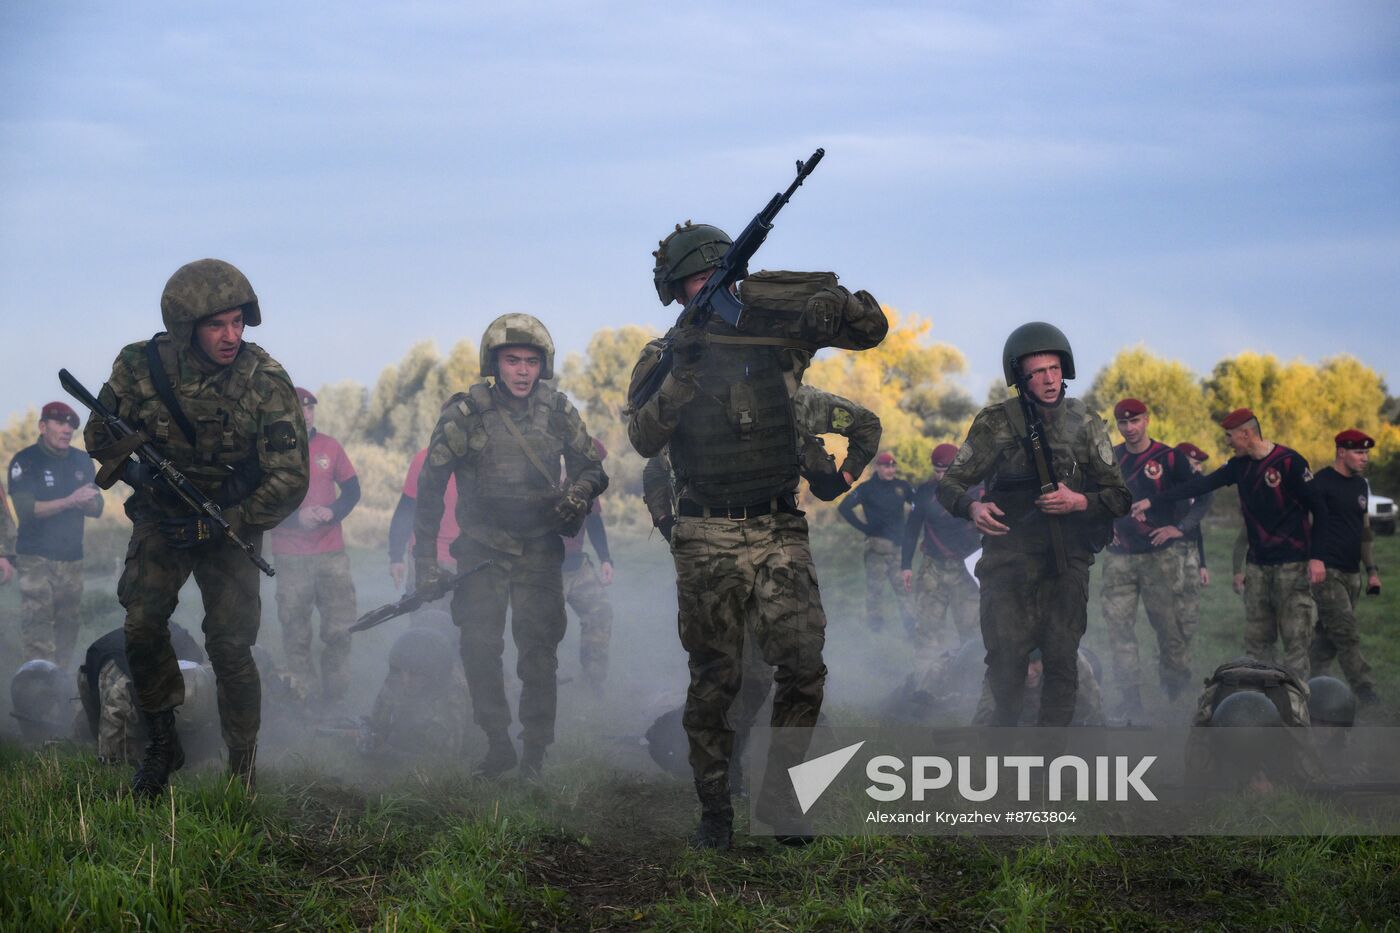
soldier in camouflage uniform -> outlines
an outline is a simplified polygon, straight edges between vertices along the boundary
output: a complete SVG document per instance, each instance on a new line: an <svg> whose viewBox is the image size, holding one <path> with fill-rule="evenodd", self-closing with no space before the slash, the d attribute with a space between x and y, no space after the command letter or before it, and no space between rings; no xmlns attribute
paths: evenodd
<svg viewBox="0 0 1400 933"><path fill-rule="evenodd" d="M746 625L750 629L766 664L776 667L772 723L776 727L813 727L820 710L826 671L822 658L826 622L809 550L807 525L795 497L802 460L796 416L787 377L794 367L786 340L807 351L828 345L861 350L878 344L889 327L881 308L868 293L846 291L829 274L757 273L743 282L739 294L747 309L740 329L714 318L703 327L688 324L647 345L634 371L629 396L629 439L642 457L655 457L668 445L677 494L676 522L669 538L677 572L680 639L689 656L691 678L683 720L690 745L690 761L703 813L694 843L703 848L727 848L731 842L733 814L728 775L734 735L726 716L741 686ZM728 236L714 226L686 224L664 239L655 255L654 282L662 304L693 299L732 244ZM775 739L761 799L783 808L780 820L796 806L784 798L785 764L795 764L806 748L793 730ZM674 365L649 399L639 395L669 345ZM768 313L780 303L786 313Z"/></svg>
<svg viewBox="0 0 1400 933"><path fill-rule="evenodd" d="M931 453L932 477L915 491L914 506L906 526L901 555L901 582L906 592L914 591L918 616L914 633L916 661L919 667L926 668L936 660L941 650L965 643L976 635L980 597L977 584L967 568L966 561L980 546L980 535L971 523L950 515L937 500L936 491L957 453L957 446L941 443ZM923 557L916 580L912 565L914 554L922 542ZM945 616L950 616L951 626L944 625ZM975 490L972 497L980 497L980 490Z"/></svg>
<svg viewBox="0 0 1400 933"><path fill-rule="evenodd" d="M123 348L98 398L144 438L154 444L195 486L221 506L234 531L259 548L262 534L289 514L306 493L309 472L306 431L292 383L281 366L262 349L241 339L245 327L261 324L260 304L246 276L226 262L206 258L180 267L167 283L160 304L167 331ZM169 621L183 583L193 575L203 597L205 648L218 681L218 711L231 773L252 785L260 720L260 682L251 651L260 624L259 572L248 556L167 492L163 484L128 456L133 446L112 436L98 419L91 419L86 430L87 450L103 465L97 483L107 489L121 478L135 489L125 506L134 528L117 592L125 611L126 653L140 708L148 723L151 738L132 782L139 796L157 796L184 760L173 712L184 700L184 683L170 640Z"/></svg>
<svg viewBox="0 0 1400 933"><path fill-rule="evenodd" d="M596 696L601 695L607 674L610 638L614 613L605 589L613 583L614 571L600 501L595 500L579 534L565 540L565 557L562 566L563 584L566 603L578 615L580 626L579 660L585 688ZM584 550L584 537L591 543L598 559L597 568ZM594 437L593 442L601 461L606 459L607 451L603 443Z"/></svg>
<svg viewBox="0 0 1400 933"><path fill-rule="evenodd" d="M490 323L481 341L480 373L495 380L474 385L445 408L435 429L417 491L414 553L418 587L430 585L440 577L437 542L447 480L456 476L458 537L451 554L464 569L490 559L495 564L457 586L452 602L452 617L461 630L461 651L476 722L487 735L490 749L475 771L482 777L497 777L514 767L519 759L508 731L512 716L505 694L502 664L507 608L518 653L517 672L522 683L519 716L523 729L522 777L538 779L546 749L553 742L557 697L557 648L566 624L561 568L565 537L578 533L594 499L608 486L600 458L577 411L564 395L543 383L553 377L554 344L543 324L527 314L506 314ZM562 460L565 481L562 492L558 485Z"/></svg>
<svg viewBox="0 0 1400 933"><path fill-rule="evenodd" d="M435 625L414 620L416 624L397 638L390 652L388 673L375 701L368 723L361 750L368 754L399 758L420 758L434 755L455 756L461 753L467 722L466 687L452 660L450 641Z"/></svg>
<svg viewBox="0 0 1400 933"><path fill-rule="evenodd" d="M980 620L990 683L996 702L996 725L1016 725L1021 718L1027 663L1033 649L1040 648L1044 663L1044 684L1039 725L1064 726L1072 720L1076 703L1078 646L1087 624L1087 590L1093 555L1109 540L1112 520L1128 512L1130 496L1116 464L1105 423L1080 400L1066 397L1064 381L1075 376L1073 353L1063 333L1051 325L1037 322L1018 327L1007 340L1002 358L1007 383L1025 393L1042 421L1058 484L1051 493L1043 493L1023 441L1028 430L1020 399L1014 398L981 410L937 492L939 502L953 515L971 519L983 536L984 551L976 569L981 589ZM1051 521L1061 525L1066 569L1057 571L1051 544ZM968 492L985 479L988 491L976 502Z"/></svg>
<svg viewBox="0 0 1400 933"><path fill-rule="evenodd" d="M16 554L16 530L14 520L11 514L8 501L3 488L0 488L0 585L8 584L14 575L14 561Z"/></svg>

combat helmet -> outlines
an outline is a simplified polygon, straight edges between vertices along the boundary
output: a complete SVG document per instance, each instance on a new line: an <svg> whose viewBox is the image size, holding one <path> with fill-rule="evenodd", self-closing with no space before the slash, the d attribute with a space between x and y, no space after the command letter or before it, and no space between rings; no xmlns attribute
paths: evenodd
<svg viewBox="0 0 1400 933"><path fill-rule="evenodd" d="M552 380L555 349L553 340L543 323L532 315L521 313L507 313L497 318L489 324L482 338L480 350L480 376L498 376L496 369L496 351L502 347L517 345L534 347L543 353L544 360L540 375L541 380Z"/></svg>
<svg viewBox="0 0 1400 933"><path fill-rule="evenodd" d="M236 308L243 309L245 326L258 326L261 322L260 304L249 281L243 273L231 264L218 259L202 259L187 264L179 268L166 283L161 300L162 317L166 329L180 347L186 346L192 337L195 324L203 318Z"/></svg>
<svg viewBox="0 0 1400 933"><path fill-rule="evenodd" d="M1030 354L1052 352L1060 356L1063 379L1069 380L1075 378L1075 369L1073 353L1069 341L1061 330L1052 324L1041 322L1031 322L1018 327L1007 337L1002 355L1003 368L1007 386L1017 385L1013 370L1017 361Z"/></svg>
<svg viewBox="0 0 1400 933"><path fill-rule="evenodd" d="M1354 723L1357 710L1357 698L1348 685L1335 677L1327 676L1317 676L1308 681L1309 695L1308 701L1309 717L1313 725L1339 727L1351 727Z"/></svg>
<svg viewBox="0 0 1400 933"><path fill-rule="evenodd" d="M1240 691L1225 697L1216 707L1211 715L1210 726L1241 727L1255 727L1282 726L1282 718L1276 705L1262 693L1254 691Z"/></svg>
<svg viewBox="0 0 1400 933"><path fill-rule="evenodd" d="M707 224L694 224L688 219L684 225L677 224L674 231L659 243L659 248L652 253L656 260L654 271L654 282L658 296L664 306L675 301L674 289L676 284L695 274L718 265L732 243L732 239L721 229Z"/></svg>
<svg viewBox="0 0 1400 933"><path fill-rule="evenodd" d="M41 741L60 737L72 723L63 721L70 690L65 689L63 672L55 663L44 659L33 659L20 666L13 677L10 686L12 717L17 720L23 737L31 741Z"/></svg>
<svg viewBox="0 0 1400 933"><path fill-rule="evenodd" d="M397 672L423 684L435 688L451 678L454 654L445 639L434 630L421 628L411 628L398 637L392 646L389 657L389 666L392 672Z"/></svg>
<svg viewBox="0 0 1400 933"><path fill-rule="evenodd" d="M217 682L211 666L181 659L178 663L184 686L184 700L179 709L180 725L184 727L198 730L211 727L218 723L217 698Z"/></svg>

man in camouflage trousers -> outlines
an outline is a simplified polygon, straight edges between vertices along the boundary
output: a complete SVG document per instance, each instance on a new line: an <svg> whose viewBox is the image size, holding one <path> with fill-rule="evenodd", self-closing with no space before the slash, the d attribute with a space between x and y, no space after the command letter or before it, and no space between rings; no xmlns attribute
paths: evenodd
<svg viewBox="0 0 1400 933"><path fill-rule="evenodd" d="M598 454L577 411L564 395L544 383L553 377L554 342L542 323L528 314L506 314L490 323L481 341L480 373L495 380L474 385L446 406L433 433L417 488L414 552L417 586L431 586L441 575L437 545L448 479L456 476L458 537L451 551L461 569L492 561L492 565L457 586L451 604L452 617L461 630L461 652L475 717L489 741L488 753L476 769L477 776L497 777L519 764L522 778L538 780L547 748L553 742L557 699L557 648L566 626L561 567L565 537L578 533L592 503L608 484ZM507 609L518 654L517 671L522 684L519 717L522 727L523 759L518 758L508 730L512 719L505 692L502 662ZM561 460L565 484L560 490Z"/></svg>
<svg viewBox="0 0 1400 933"><path fill-rule="evenodd" d="M931 453L932 478L915 491L914 506L906 526L902 549L901 580L904 590L916 594L917 623L914 631L916 660L920 668L927 669L943 651L954 648L979 635L977 630L980 595L977 584L967 569L966 559L980 547L980 534L970 522L951 515L937 500L936 491L956 455L958 448L951 444L939 444ZM916 577L912 567L914 555L922 543L923 558ZM981 490L973 490L972 499L978 498ZM951 627L945 624L945 617L950 617Z"/></svg>
<svg viewBox="0 0 1400 933"><path fill-rule="evenodd" d="M350 630L356 619L355 591L341 525L360 499L360 485L353 464L338 440L315 429L316 395L298 386L296 392L307 429L310 470L308 493L297 509L270 534L270 551L276 556L278 617L282 632L286 673L293 692L304 702L313 698L334 709L345 696L349 683ZM322 650L319 684L312 658L312 609L319 611Z"/></svg>
<svg viewBox="0 0 1400 933"><path fill-rule="evenodd" d="M691 679L683 718L702 816L693 844L703 848L728 848L732 835L733 813L728 773L735 735L726 716L740 688L747 626L766 663L776 668L772 723L775 727L813 727L820 711L826 671L822 658L826 622L808 543L807 525L795 499L802 458L788 375L794 366L782 342L790 337L810 350L826 344L861 350L879 344L889 325L872 296L842 289L831 275L756 273L743 282L739 294L747 309L740 329L714 318L704 326L675 327L666 338L674 364L652 396L642 397L642 390L662 358L663 340L648 343L634 371L629 396L629 438L640 455L653 458L668 446L677 494L676 522L669 538L677 573L680 639L688 654ZM693 300L733 242L717 227L687 224L663 240L655 254L654 285L663 304ZM807 746L799 728L775 734L761 800L782 810L764 822L777 824L796 811L783 767L797 762ZM785 321L821 322L824 333L779 333ZM779 299L797 315L782 317L764 311Z"/></svg>
<svg viewBox="0 0 1400 933"><path fill-rule="evenodd" d="M905 534L906 510L913 500L913 489L909 482L897 476L897 461L889 450L880 452L875 460L875 474L843 498L838 508L840 516L865 536L864 561L866 585L866 622L873 632L884 628L884 597L887 589L892 588L907 633L911 634L916 626L912 601L902 583L900 549ZM863 519L856 514L857 507L863 511Z"/></svg>
<svg viewBox="0 0 1400 933"><path fill-rule="evenodd" d="M14 566L13 562L16 556L16 528L3 487L0 487L0 586L7 585L14 576Z"/></svg>
<svg viewBox="0 0 1400 933"><path fill-rule="evenodd" d="M601 695L607 675L610 638L614 613L605 589L613 583L614 571L599 499L595 500L580 532L565 540L565 557L561 568L566 603L578 615L580 626L579 660L585 688L596 696ZM596 568L584 550L585 535L592 546L599 562ZM607 451L603 443L594 437L593 442L601 461L606 459Z"/></svg>
<svg viewBox="0 0 1400 933"><path fill-rule="evenodd" d="M246 276L226 262L206 258L180 267L167 283L160 304L167 331L123 348L98 399L150 442L204 494L220 505L233 530L258 549L262 534L290 514L305 495L309 475L306 431L292 383L281 366L259 347L243 340L244 327L261 324L260 304ZM117 594L125 610L126 653L141 712L148 722L150 740L133 780L133 791L146 798L160 794L184 760L173 712L184 701L184 683L170 639L169 622L183 584L193 574L203 600L205 648L218 682L218 712L231 773L252 785L260 720L260 681L251 651L260 623L259 571L245 553L169 493L163 483L128 457L134 445L113 437L102 422L92 418L85 433L89 452L103 465L97 483L107 489L120 478L135 489L125 506L134 528Z"/></svg>
<svg viewBox="0 0 1400 933"><path fill-rule="evenodd" d="M1187 537L1187 553L1186 584L1178 610L1182 628L1189 643L1198 627L1200 616L1200 590L1209 585L1211 577L1205 551L1202 525L1198 525ZM1193 443L1183 442L1176 446L1177 452L1186 457L1194 475L1203 475L1204 464L1209 458L1209 454ZM1214 497L1214 493L1207 493L1194 499L1192 504L1200 506L1203 519L1210 512Z"/></svg>
<svg viewBox="0 0 1400 933"><path fill-rule="evenodd" d="M1075 377L1073 351L1061 330L1039 321L1015 329L1006 342L1001 359L1007 384L1025 393L1044 428L1044 441L1052 456L1054 490L1044 494L1025 442L1028 427L1021 400L1016 397L981 410L937 491L939 501L952 515L971 519L983 536L983 555L976 567L981 592L980 620L990 684L996 703L995 725L1017 725L1022 714L1027 666L1033 649L1042 651L1044 683L1038 725L1068 726L1074 714L1078 681L1078 647L1087 625L1087 589L1093 556L1110 538L1112 520L1126 513L1131 498L1120 474L1104 422L1080 400L1065 396L1065 380ZM1051 521L1060 524L1065 569L1058 569ZM969 492L985 480L987 490L979 502Z"/></svg>
<svg viewBox="0 0 1400 933"><path fill-rule="evenodd" d="M1188 586L1196 585L1188 576L1192 537L1210 504L1209 497L1160 506L1140 519L1125 516L1114 523L1114 535L1104 558L1102 581L1102 609L1112 648L1115 672L1123 695L1121 715L1131 718L1142 717L1141 674L1136 626L1139 599L1157 636L1159 681L1168 698L1174 701L1190 679L1190 638L1180 614ZM1122 476L1134 498L1150 498L1195 476L1188 458L1149 435L1150 414L1145 404L1136 398L1124 398L1114 406L1114 417L1124 442L1113 449Z"/></svg>

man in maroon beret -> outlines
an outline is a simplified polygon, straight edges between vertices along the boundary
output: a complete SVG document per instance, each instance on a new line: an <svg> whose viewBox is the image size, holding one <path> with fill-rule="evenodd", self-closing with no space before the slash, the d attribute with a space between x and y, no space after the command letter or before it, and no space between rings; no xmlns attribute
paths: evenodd
<svg viewBox="0 0 1400 933"><path fill-rule="evenodd" d="M1169 699L1175 700L1190 678L1189 633L1181 615L1189 584L1188 557L1193 536L1210 504L1209 498L1160 502L1161 494L1195 477L1187 457L1149 435L1150 415L1145 404L1136 398L1124 398L1114 406L1114 418L1123 441L1113 452L1126 485L1136 500L1153 500L1154 506L1139 516L1124 516L1114 521L1114 535L1104 558L1101 595L1103 613L1113 654L1115 673L1122 691L1121 715L1129 719L1142 717L1141 678L1138 643L1135 629L1139 599L1157 636L1159 681Z"/></svg>
<svg viewBox="0 0 1400 933"><path fill-rule="evenodd" d="M9 493L19 521L16 548L25 660L44 659L66 668L76 645L83 589L82 570L85 519L99 517L104 503L95 484L94 466L86 451L71 446L72 436L81 423L74 409L59 400L43 405L38 423L38 441L15 455L9 466Z"/></svg>
<svg viewBox="0 0 1400 933"><path fill-rule="evenodd" d="M1373 536L1368 517L1369 486L1364 478L1374 440L1359 430L1349 429L1335 435L1336 454L1333 464L1318 472L1313 484L1327 504L1327 521L1313 530L1322 543L1322 559L1326 569L1326 579L1313 589L1318 608L1318 624L1309 650L1313 675L1324 673L1335 657L1358 699L1364 705L1378 702L1370 667L1361 653L1355 611L1361 588L1361 569L1365 568L1368 594L1379 594L1381 582L1372 551Z"/></svg>
<svg viewBox="0 0 1400 933"><path fill-rule="evenodd" d="M1326 580L1321 536L1311 531L1327 524L1326 504L1315 488L1306 459L1295 450L1265 440L1253 411L1240 407L1220 421L1235 456L1216 471L1133 503L1132 514L1139 518L1155 505L1196 497L1228 485L1237 485L1248 541L1244 594L1246 607L1244 653L1259 660L1270 660L1276 640L1283 640L1283 662L1305 681L1309 675L1309 649L1318 610L1310 587Z"/></svg>
<svg viewBox="0 0 1400 933"><path fill-rule="evenodd" d="M1181 614L1183 628L1189 641L1198 626L1200 615L1200 589L1210 584L1210 573L1208 569L1201 524L1189 536L1187 559L1187 586L1183 599ZM1193 443L1184 442L1176 445L1176 450L1186 458L1194 475L1203 475L1205 462L1209 459L1209 454ZM1194 501L1206 503L1202 516L1208 515L1215 493L1207 493Z"/></svg>
<svg viewBox="0 0 1400 933"><path fill-rule="evenodd" d="M902 584L899 568L899 550L906 524L906 507L913 501L914 489L908 481L897 476L897 462L892 452L885 450L874 459L875 475L846 495L838 505L839 515L865 536L864 559L866 574L866 622L873 632L884 628L884 594L887 586L894 590L899 611L907 632L912 633L916 626L912 604ZM856 512L857 507L863 511L863 520Z"/></svg>
<svg viewBox="0 0 1400 933"><path fill-rule="evenodd" d="M905 526L902 545L901 580L906 593L914 593L916 614L915 633L915 653L921 665L931 662L942 647L956 647L980 634L978 630L980 596L978 586L966 566L965 559L979 548L981 536L970 521L951 515L936 499L936 488L958 453L957 445L945 443L936 446L931 455L932 477L915 489L913 509ZM923 555L916 582L912 567L914 552L920 545ZM947 615L951 615L952 632L943 624ZM979 486L971 495L980 500L981 490Z"/></svg>

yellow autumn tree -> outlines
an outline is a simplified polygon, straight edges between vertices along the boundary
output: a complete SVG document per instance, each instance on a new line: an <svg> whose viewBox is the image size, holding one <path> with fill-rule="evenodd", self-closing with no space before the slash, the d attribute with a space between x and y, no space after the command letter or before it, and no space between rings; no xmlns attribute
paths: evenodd
<svg viewBox="0 0 1400 933"><path fill-rule="evenodd" d="M1187 441L1197 444L1209 452L1222 453L1221 431L1211 416L1209 398L1198 376L1182 363L1156 356L1142 345L1120 351L1097 373L1085 398L1086 403L1109 423L1115 442L1120 439L1112 429L1114 422L1113 408L1122 398L1138 398L1148 407L1151 419L1149 429L1152 437L1170 445Z"/></svg>
<svg viewBox="0 0 1400 933"><path fill-rule="evenodd" d="M610 499L615 501L619 494L640 496L643 460L632 448L627 436L624 410L632 371L646 343L658 335L653 329L632 325L598 330L590 339L585 355L570 354L563 364L559 385L576 403L591 435L602 441L609 452L605 467L610 479Z"/></svg>

